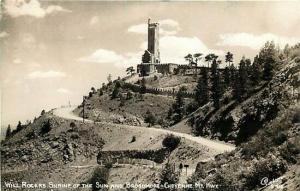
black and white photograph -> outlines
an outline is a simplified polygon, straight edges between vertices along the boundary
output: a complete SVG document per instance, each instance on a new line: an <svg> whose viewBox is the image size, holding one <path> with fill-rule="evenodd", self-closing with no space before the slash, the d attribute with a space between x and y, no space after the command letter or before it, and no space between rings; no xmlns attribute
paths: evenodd
<svg viewBox="0 0 300 191"><path fill-rule="evenodd" d="M300 1L197 1L159 0L149 1L121 0L117 1L103 0L0 0L0 69L1 191L296 191L300 189Z"/></svg>

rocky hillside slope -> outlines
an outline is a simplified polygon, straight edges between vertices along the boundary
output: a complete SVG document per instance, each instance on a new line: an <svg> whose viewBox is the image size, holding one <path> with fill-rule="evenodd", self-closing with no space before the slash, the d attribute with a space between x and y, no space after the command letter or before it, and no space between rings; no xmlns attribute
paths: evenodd
<svg viewBox="0 0 300 191"><path fill-rule="evenodd" d="M200 128L200 134L237 143L240 146L234 151L216 156L215 160L204 163L198 163L195 174L190 178L189 182L194 183L201 182L204 184L214 184L219 186L214 189L207 188L203 190L255 190L261 188L268 190L273 190L295 188L300 186L296 181L299 172L294 169L299 168L300 150L300 93L300 63L298 58L291 61L283 63L271 81L262 85L260 89L254 94L239 104L232 102L229 103L217 111L210 110L208 104L199 110L190 118L196 128Z"/></svg>

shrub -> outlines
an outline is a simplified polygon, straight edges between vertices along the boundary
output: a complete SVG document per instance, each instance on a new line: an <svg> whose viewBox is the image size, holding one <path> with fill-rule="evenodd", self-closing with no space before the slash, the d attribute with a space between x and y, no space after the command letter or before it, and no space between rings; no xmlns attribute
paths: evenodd
<svg viewBox="0 0 300 191"><path fill-rule="evenodd" d="M41 112L41 116L42 116L46 113L45 110L42 110Z"/></svg>
<svg viewBox="0 0 300 191"><path fill-rule="evenodd" d="M102 89L100 89L99 94L99 96L102 96L104 94Z"/></svg>
<svg viewBox="0 0 300 191"><path fill-rule="evenodd" d="M118 98L119 96L119 88L115 87L112 93L111 98L112 99Z"/></svg>
<svg viewBox="0 0 300 191"><path fill-rule="evenodd" d="M70 126L73 130L74 127L76 127L76 125L73 121L72 123L71 121Z"/></svg>
<svg viewBox="0 0 300 191"><path fill-rule="evenodd" d="M127 100L129 100L133 98L133 96L132 92L128 91L130 92L127 92L126 97Z"/></svg>
<svg viewBox="0 0 300 191"><path fill-rule="evenodd" d="M50 119L48 119L45 123L44 121L42 125L41 132L43 134L45 134L51 131L52 127L51 126Z"/></svg>
<svg viewBox="0 0 300 191"><path fill-rule="evenodd" d="M148 126L153 126L156 122L156 118L154 114L148 110L146 113L146 116L144 120L146 124L147 123L150 125Z"/></svg>
<svg viewBox="0 0 300 191"><path fill-rule="evenodd" d="M113 167L113 166L112 162L109 162L105 164L105 168L109 169Z"/></svg>
<svg viewBox="0 0 300 191"><path fill-rule="evenodd" d="M163 185L169 185L176 184L179 180L179 173L175 171L171 164L167 163L163 169L160 175L160 184ZM158 189L158 190L163 191L170 191L177 190L177 188L171 188L173 187L168 188L163 187Z"/></svg>
<svg viewBox="0 0 300 191"><path fill-rule="evenodd" d="M180 142L180 137L177 137L171 134L169 135L167 135L164 139L162 143L164 147L165 147L172 151L172 150L176 149Z"/></svg>
<svg viewBox="0 0 300 191"><path fill-rule="evenodd" d="M34 131L30 131L26 136L28 140L31 139L35 138L36 136L36 135Z"/></svg>
<svg viewBox="0 0 300 191"><path fill-rule="evenodd" d="M261 180L266 177L270 180L275 179L282 175L287 169L287 165L282 159L276 158L274 157L276 156L270 156L266 159L263 159L254 164L253 170L247 175L246 176L245 189L243 190L252 190L263 185L261 185Z"/></svg>
<svg viewBox="0 0 300 191"><path fill-rule="evenodd" d="M297 162L296 155L298 155L300 152L300 141L299 136L291 139L280 149L280 153L282 157L286 160L291 163L295 163Z"/></svg>
<svg viewBox="0 0 300 191"><path fill-rule="evenodd" d="M120 96L120 107L123 107L125 104L125 99L121 94Z"/></svg>
<svg viewBox="0 0 300 191"><path fill-rule="evenodd" d="M92 184L92 191L97 191L102 190L102 188L98 188L97 186L97 182L99 184L107 184L109 176L109 170L106 168L102 168L98 167L94 170L93 175L89 181L90 184Z"/></svg>
<svg viewBox="0 0 300 191"><path fill-rule="evenodd" d="M80 137L79 134L80 133L75 132L73 133L72 133L70 137L73 139L78 139Z"/></svg>
<svg viewBox="0 0 300 191"><path fill-rule="evenodd" d="M292 121L292 123L300 123L300 109L298 109L294 115Z"/></svg>

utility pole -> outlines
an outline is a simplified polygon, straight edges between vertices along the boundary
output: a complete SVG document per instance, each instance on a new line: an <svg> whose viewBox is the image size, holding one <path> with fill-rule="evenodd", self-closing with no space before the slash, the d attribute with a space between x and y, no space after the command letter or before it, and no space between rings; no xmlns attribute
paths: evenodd
<svg viewBox="0 0 300 191"><path fill-rule="evenodd" d="M84 122L85 114L84 110L85 102L85 96L83 96L83 103L82 101L83 107L83 124Z"/></svg>

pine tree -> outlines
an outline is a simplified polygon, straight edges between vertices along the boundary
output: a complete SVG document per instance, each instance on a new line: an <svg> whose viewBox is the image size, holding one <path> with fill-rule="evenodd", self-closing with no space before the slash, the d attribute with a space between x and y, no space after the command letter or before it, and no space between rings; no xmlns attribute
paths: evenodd
<svg viewBox="0 0 300 191"><path fill-rule="evenodd" d="M175 123L180 121L183 118L184 114L184 99L183 95L186 90L184 87L181 87L178 92L176 96L175 102L172 106L172 109L169 111L173 111L172 112L171 118Z"/></svg>
<svg viewBox="0 0 300 191"><path fill-rule="evenodd" d="M229 86L231 82L231 79L229 67L226 66L224 70L224 83L226 87L230 87Z"/></svg>
<svg viewBox="0 0 300 191"><path fill-rule="evenodd" d="M16 126L16 131L20 131L22 129L22 125L20 121L19 120L17 127Z"/></svg>
<svg viewBox="0 0 300 191"><path fill-rule="evenodd" d="M140 92L141 94L145 94L147 89L146 88L146 82L145 78L142 78L141 83L141 87Z"/></svg>
<svg viewBox="0 0 300 191"><path fill-rule="evenodd" d="M250 75L251 85L254 86L258 85L261 79L262 75L262 69L260 64L258 60L259 59L257 55L256 57L255 55L253 63L251 67Z"/></svg>
<svg viewBox="0 0 300 191"><path fill-rule="evenodd" d="M6 138L5 136L6 139L10 137L12 133L10 124L9 124L6 131Z"/></svg>
<svg viewBox="0 0 300 191"><path fill-rule="evenodd" d="M209 95L208 78L208 73L207 68L203 68L201 71L201 76L198 80L198 83L196 87L195 94L195 100L198 104L198 106L201 106L205 104L209 101Z"/></svg>
<svg viewBox="0 0 300 191"><path fill-rule="evenodd" d="M245 58L244 58L240 61L239 66L239 77L240 85L241 95L247 94L246 93L248 89L248 74L247 70L248 70L247 62Z"/></svg>
<svg viewBox="0 0 300 191"><path fill-rule="evenodd" d="M229 67L230 82L231 87L233 88L235 83L236 72L236 68L232 63Z"/></svg>
<svg viewBox="0 0 300 191"><path fill-rule="evenodd" d="M151 113L148 109L146 113L145 120L144 118L145 123L148 123L149 125L149 127L154 125L156 122L156 118L153 113Z"/></svg>
<svg viewBox="0 0 300 191"><path fill-rule="evenodd" d="M245 58L243 57L239 64L239 68L237 73L235 75L235 82L233 88L233 94L234 98L241 102L243 99L243 95L245 95L246 94L249 87L248 80L248 76L246 62L247 62Z"/></svg>
<svg viewBox="0 0 300 191"><path fill-rule="evenodd" d="M175 185L179 180L179 173L175 172L175 168L169 163L166 163L166 164L162 171L160 175L160 185L165 185L158 189L160 191L174 191L178 189L171 187L165 187L168 185Z"/></svg>
<svg viewBox="0 0 300 191"><path fill-rule="evenodd" d="M267 42L261 50L259 54L259 59L263 66L263 79L267 80L267 81L271 80L274 74L274 70L276 65L276 63L278 60L278 55L276 50L275 45L273 41L269 42Z"/></svg>
<svg viewBox="0 0 300 191"><path fill-rule="evenodd" d="M241 85L240 83L239 72L236 72L234 75L233 91L233 95L234 99L239 100L237 101L242 101Z"/></svg>
<svg viewBox="0 0 300 191"><path fill-rule="evenodd" d="M212 63L211 69L212 68L211 74L212 80L212 85L211 90L212 94L213 104L216 109L220 108L220 100L222 96L222 91L220 75L218 68L218 64L216 60L215 58Z"/></svg>
<svg viewBox="0 0 300 191"><path fill-rule="evenodd" d="M233 54L231 52L227 52L227 54L225 56L225 62L228 63L229 63L229 66L233 61Z"/></svg>
<svg viewBox="0 0 300 191"><path fill-rule="evenodd" d="M119 96L119 89L116 85L112 93L111 98L112 99L118 98Z"/></svg>

